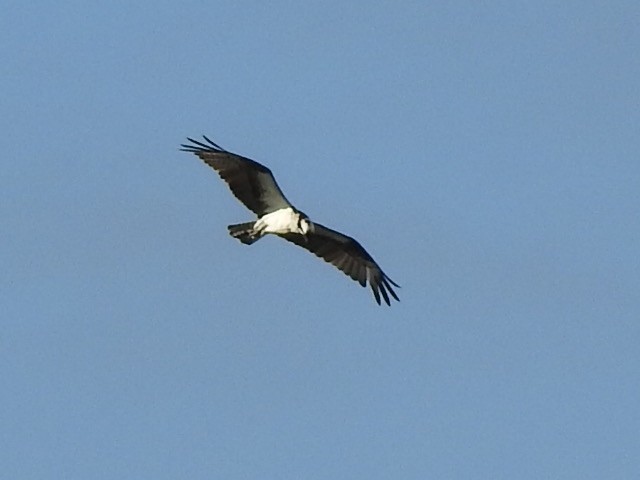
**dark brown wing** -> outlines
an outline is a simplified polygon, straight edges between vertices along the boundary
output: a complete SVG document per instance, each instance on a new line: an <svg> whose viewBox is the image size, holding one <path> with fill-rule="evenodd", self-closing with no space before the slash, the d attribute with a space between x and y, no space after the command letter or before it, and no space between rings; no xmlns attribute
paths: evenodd
<svg viewBox="0 0 640 480"><path fill-rule="evenodd" d="M205 136L203 137L207 144L188 138L189 144L183 144L181 150L193 153L218 172L222 179L226 181L234 195L248 208L259 216L284 208L291 207L290 203L285 197L275 180L271 171L266 167L250 159L226 151Z"/></svg>
<svg viewBox="0 0 640 480"><path fill-rule="evenodd" d="M389 293L396 301L400 300L390 285L400 287L389 278L360 244L354 239L316 223L313 223L313 229L306 236L292 233L281 235L285 239L308 250L336 267L364 287L368 281L376 301L380 306L382 297L386 304L390 305Z"/></svg>

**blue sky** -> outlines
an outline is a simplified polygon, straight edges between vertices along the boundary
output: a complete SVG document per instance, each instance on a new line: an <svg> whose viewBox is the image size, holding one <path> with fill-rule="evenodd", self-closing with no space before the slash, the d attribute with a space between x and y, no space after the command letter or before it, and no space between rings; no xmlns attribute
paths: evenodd
<svg viewBox="0 0 640 480"><path fill-rule="evenodd" d="M640 5L636 2L115 2L103 5L80 2L9 2L0 21L2 60L0 192L0 298L3 325L0 345L0 448L5 478L425 479L637 478L640 473L640 298L640 48ZM370 293L306 252L273 237L247 248L227 235L226 225L252 219L211 169L178 148L187 136L202 135L269 166L289 198L313 219L358 238L401 288L399 304L378 308Z"/></svg>

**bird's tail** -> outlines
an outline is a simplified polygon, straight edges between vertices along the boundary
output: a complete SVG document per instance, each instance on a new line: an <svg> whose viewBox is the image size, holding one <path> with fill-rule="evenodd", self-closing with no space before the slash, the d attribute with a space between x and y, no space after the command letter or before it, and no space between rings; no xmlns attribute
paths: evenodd
<svg viewBox="0 0 640 480"><path fill-rule="evenodd" d="M253 244L262 237L254 232L254 226L255 222L249 222L247 223L237 224L233 225L229 225L228 228L230 235L239 240L244 244L249 245Z"/></svg>

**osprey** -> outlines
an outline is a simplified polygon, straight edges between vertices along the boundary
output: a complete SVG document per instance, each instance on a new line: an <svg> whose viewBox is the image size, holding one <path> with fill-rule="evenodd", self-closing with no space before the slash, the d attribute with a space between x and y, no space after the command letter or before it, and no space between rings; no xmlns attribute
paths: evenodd
<svg viewBox="0 0 640 480"><path fill-rule="evenodd" d="M386 304L390 305L389 295L399 302L398 297L391 286L400 287L389 278L361 245L354 239L310 220L304 213L296 209L286 198L277 184L271 171L260 163L225 150L203 135L206 144L188 137L189 144L181 144L181 150L195 154L208 165L215 169L222 179L226 181L232 192L245 206L257 215L257 221L228 226L229 234L249 246L267 234L274 234L308 250L336 267L364 287L368 281L376 301L380 306L382 297Z"/></svg>

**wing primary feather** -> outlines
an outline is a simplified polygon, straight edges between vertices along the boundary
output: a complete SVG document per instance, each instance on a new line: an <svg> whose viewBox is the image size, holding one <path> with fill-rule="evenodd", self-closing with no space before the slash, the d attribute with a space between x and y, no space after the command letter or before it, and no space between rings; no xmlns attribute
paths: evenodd
<svg viewBox="0 0 640 480"><path fill-rule="evenodd" d="M348 271L348 267L350 263L351 259L351 257L345 253L343 251L342 254L338 259L335 264L335 266L341 270L345 274L349 275Z"/></svg>
<svg viewBox="0 0 640 480"><path fill-rule="evenodd" d="M358 267L359 272L358 273L358 281L362 287L366 287L366 266L362 264L359 264Z"/></svg>
<svg viewBox="0 0 640 480"><path fill-rule="evenodd" d="M393 285L398 288L401 288L401 286L396 283L390 278L385 274L383 272L383 276L385 280L386 280Z"/></svg>
<svg viewBox="0 0 640 480"><path fill-rule="evenodd" d="M335 261L336 262L332 262L337 268L348 275L347 270L348 265L350 260L349 256L341 252L341 256L338 256Z"/></svg>
<svg viewBox="0 0 640 480"><path fill-rule="evenodd" d="M381 304L380 299L380 295L378 291L378 288L376 284L370 282L370 286L372 290L376 301L379 306Z"/></svg>
<svg viewBox="0 0 640 480"><path fill-rule="evenodd" d="M187 137L188 140L194 144L197 145L202 148L209 149L210 149L210 145L208 145L198 140L193 139L189 137Z"/></svg>
<svg viewBox="0 0 640 480"><path fill-rule="evenodd" d="M211 145L219 150L223 152L227 152L228 153L225 149L211 140L205 135L203 135L203 138Z"/></svg>
<svg viewBox="0 0 640 480"><path fill-rule="evenodd" d="M340 266L338 267L342 272L348 276L350 276L350 271L351 257L346 254L340 260Z"/></svg>
<svg viewBox="0 0 640 480"><path fill-rule="evenodd" d="M383 276L382 281L386 287L389 292L393 297L396 301L400 301L397 295L391 287L388 282L388 277L384 277Z"/></svg>
<svg viewBox="0 0 640 480"><path fill-rule="evenodd" d="M211 147L201 142L188 137L187 140L191 142L194 145L184 144L181 145L181 150L192 153L202 152L211 150Z"/></svg>
<svg viewBox="0 0 640 480"><path fill-rule="evenodd" d="M383 283L380 283L379 285L380 289L380 293L381 293L387 305L390 306L390 302L389 297L386 291L385 287Z"/></svg>
<svg viewBox="0 0 640 480"><path fill-rule="evenodd" d="M358 281L358 260L355 258L351 257L350 256L348 261L345 265L345 271L350 278L355 281Z"/></svg>
<svg viewBox="0 0 640 480"><path fill-rule="evenodd" d="M229 153L223 148L209 139L204 134L203 137L208 144L206 144L200 141L187 137L187 140L191 142L194 145L182 144L180 150L194 153L198 152L211 151L223 153Z"/></svg>

